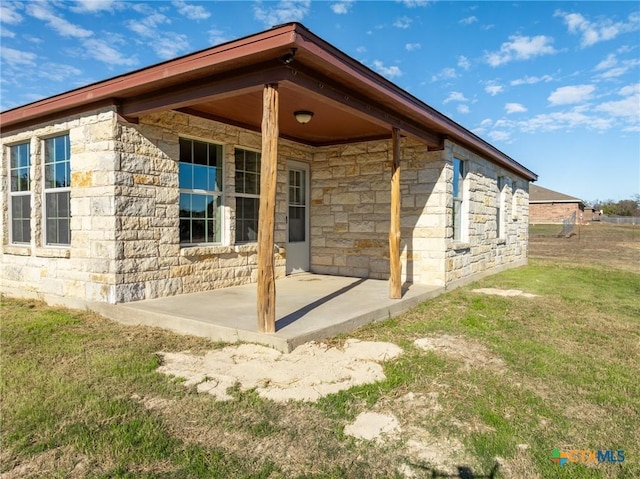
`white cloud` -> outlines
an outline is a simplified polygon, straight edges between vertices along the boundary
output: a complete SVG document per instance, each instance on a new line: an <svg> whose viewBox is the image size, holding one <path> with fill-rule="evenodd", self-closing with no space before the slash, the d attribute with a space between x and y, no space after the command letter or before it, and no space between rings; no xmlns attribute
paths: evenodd
<svg viewBox="0 0 640 479"><path fill-rule="evenodd" d="M615 54L609 54L606 59L602 60L595 68L596 71L604 70L609 69L615 66L618 62L616 58Z"/></svg>
<svg viewBox="0 0 640 479"><path fill-rule="evenodd" d="M16 4L6 3L2 3L0 6L0 23L10 24L14 25L20 23L23 19L22 14L18 13Z"/></svg>
<svg viewBox="0 0 640 479"><path fill-rule="evenodd" d="M485 58L488 64L494 67L508 63L514 60L527 60L539 56L557 53L551 44L554 40L550 37L540 35L535 37L517 36L509 36L510 41L502 44L499 51L486 53Z"/></svg>
<svg viewBox="0 0 640 479"><path fill-rule="evenodd" d="M570 33L581 35L581 47L588 47L600 42L610 40L623 33L636 31L640 29L640 13L634 12L628 16L627 21L615 22L610 19L600 19L592 22L579 13L568 13L557 10L554 14L555 17L561 17L566 25Z"/></svg>
<svg viewBox="0 0 640 479"><path fill-rule="evenodd" d="M473 16L470 16L459 20L459 23L465 25L469 25L474 23L478 21L477 17Z"/></svg>
<svg viewBox="0 0 640 479"><path fill-rule="evenodd" d="M604 79L616 78L621 76L625 74L632 68L637 67L640 63L640 59L624 60L621 64L617 63L617 65L604 71L596 76L597 78ZM597 70L603 63L605 66L608 64L606 60L600 63L596 68Z"/></svg>
<svg viewBox="0 0 640 479"><path fill-rule="evenodd" d="M527 84L536 84L542 82L549 82L554 79L549 75L543 75L542 77L530 76L525 76L524 78L513 80L509 83L513 86L517 86Z"/></svg>
<svg viewBox="0 0 640 479"><path fill-rule="evenodd" d="M510 138L510 133L508 132L503 131L499 130L493 130L489 132L487 136L493 141L498 141L507 142Z"/></svg>
<svg viewBox="0 0 640 479"><path fill-rule="evenodd" d="M152 46L157 55L161 58L166 59L170 59L188 50L189 46L187 35L173 32L164 32L156 38L155 38Z"/></svg>
<svg viewBox="0 0 640 479"><path fill-rule="evenodd" d="M595 110L607 113L612 116L621 117L630 117L640 119L640 94L635 94L621 100L605 102L597 106Z"/></svg>
<svg viewBox="0 0 640 479"><path fill-rule="evenodd" d="M290 22L300 22L307 16L310 10L311 0L281 0L277 3L273 2L267 3L268 7L263 8L263 2L257 2L254 6L254 15L255 19L263 23L265 26L270 27L280 24Z"/></svg>
<svg viewBox="0 0 640 479"><path fill-rule="evenodd" d="M624 131L637 131L640 126L640 83L636 83L624 87L619 90L618 94L626 98L620 100L610 101L602 103L595 108L598 111L606 113L614 117L622 118L629 123Z"/></svg>
<svg viewBox="0 0 640 479"><path fill-rule="evenodd" d="M109 11L113 9L116 5L116 0L75 0L75 4L70 7L70 10L77 13L93 13L104 10Z"/></svg>
<svg viewBox="0 0 640 479"><path fill-rule="evenodd" d="M126 57L111 45L111 43L101 39L88 39L82 42L85 49L85 54L108 65L117 65L132 66L138 63L136 57Z"/></svg>
<svg viewBox="0 0 640 479"><path fill-rule="evenodd" d="M574 85L572 86L567 86L558 88L552 92L548 98L548 101L553 105L561 105L581 103L591 98L592 93L596 90L594 85Z"/></svg>
<svg viewBox="0 0 640 479"><path fill-rule="evenodd" d="M398 18L393 24L396 28L405 29L409 28L412 22L412 19L406 16L405 16Z"/></svg>
<svg viewBox="0 0 640 479"><path fill-rule="evenodd" d="M399 67L395 66L386 67L382 62L378 60L373 60L373 66L376 71L386 77L390 78L390 79L401 76L403 74Z"/></svg>
<svg viewBox="0 0 640 479"><path fill-rule="evenodd" d="M509 103L505 104L505 109L507 114L525 112L527 111L527 108L522 105L523 104L517 103Z"/></svg>
<svg viewBox="0 0 640 479"><path fill-rule="evenodd" d="M26 52L18 50L3 46L0 46L0 56L4 62L12 66L20 67L27 66L32 66L32 67L36 65L35 61L38 55L30 52Z"/></svg>
<svg viewBox="0 0 640 479"><path fill-rule="evenodd" d="M143 12L146 16L141 19L131 19L125 24L128 28L145 39L145 43L149 45L161 59L168 59L174 57L186 51L189 47L189 43L187 35L169 31L162 31L161 25L172 23L168 17L161 13L147 9L143 9Z"/></svg>
<svg viewBox="0 0 640 479"><path fill-rule="evenodd" d="M201 5L188 4L183 0L174 0L173 3L179 13L187 18L191 20L203 20L208 18L212 15Z"/></svg>
<svg viewBox="0 0 640 479"><path fill-rule="evenodd" d="M15 33L5 28L0 28L0 37L13 38L15 38Z"/></svg>
<svg viewBox="0 0 640 479"><path fill-rule="evenodd" d="M451 68L445 68L438 73L432 76L431 81L434 82L442 80L452 79L457 77L457 75L455 69Z"/></svg>
<svg viewBox="0 0 640 479"><path fill-rule="evenodd" d="M154 12L141 19L130 19L126 24L129 29L143 37L152 38L163 35L164 34L159 34L159 26L166 23L170 23L170 20L164 15L158 12Z"/></svg>
<svg viewBox="0 0 640 479"><path fill-rule="evenodd" d="M574 109L569 111L557 112L537 115L525 121L518 122L518 128L522 131L526 133L566 130L570 130L581 127L603 131L612 127L614 123L612 119L602 117L602 115L589 116L583 112Z"/></svg>
<svg viewBox="0 0 640 479"><path fill-rule="evenodd" d="M400 0L398 1L406 6L406 7L411 8L423 7L428 5L430 1L426 0Z"/></svg>
<svg viewBox="0 0 640 479"><path fill-rule="evenodd" d="M49 63L45 63L36 71L39 77L58 82L64 81L70 78L75 78L82 74L82 70L70 65Z"/></svg>
<svg viewBox="0 0 640 479"><path fill-rule="evenodd" d="M459 104L457 107L457 111L462 114L466 114L470 111L468 106L464 104Z"/></svg>
<svg viewBox="0 0 640 479"><path fill-rule="evenodd" d="M503 93L503 86L495 83L496 82L489 82L485 88L485 92L489 93L492 97L500 93Z"/></svg>
<svg viewBox="0 0 640 479"><path fill-rule="evenodd" d="M221 30L215 28L208 31L209 37L209 43L213 45L218 45L226 42L232 40Z"/></svg>
<svg viewBox="0 0 640 479"><path fill-rule="evenodd" d="M367 48L363 46L360 46L356 48L356 52L360 54L367 52Z"/></svg>
<svg viewBox="0 0 640 479"><path fill-rule="evenodd" d="M464 95L463 93L455 91L451 91L449 95L443 102L444 104L448 103L452 101L465 102L469 101Z"/></svg>
<svg viewBox="0 0 640 479"><path fill-rule="evenodd" d="M355 0L342 0L331 5L331 10L336 14L347 14L352 6Z"/></svg>
<svg viewBox="0 0 640 479"><path fill-rule="evenodd" d="M66 20L62 17L57 15L49 9L49 4L35 2L27 4L27 13L31 16L42 21L46 22L47 25L62 36L77 38L87 38L92 36L93 32L71 23Z"/></svg>
<svg viewBox="0 0 640 479"><path fill-rule="evenodd" d="M405 46L406 50L409 51L413 51L421 49L421 44L419 43L407 43Z"/></svg>
<svg viewBox="0 0 640 479"><path fill-rule="evenodd" d="M623 96L632 95L636 95L640 94L640 83L635 83L637 84L628 85L622 88L617 93Z"/></svg>
<svg viewBox="0 0 640 479"><path fill-rule="evenodd" d="M458 57L458 61L457 65L461 68L465 70L467 70L469 69L471 65L469 61L466 57L461 55L461 56Z"/></svg>

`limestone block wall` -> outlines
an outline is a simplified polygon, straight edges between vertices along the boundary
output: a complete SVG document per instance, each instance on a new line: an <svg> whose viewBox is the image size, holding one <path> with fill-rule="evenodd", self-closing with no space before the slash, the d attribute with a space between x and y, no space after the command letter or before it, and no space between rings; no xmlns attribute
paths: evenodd
<svg viewBox="0 0 640 479"><path fill-rule="evenodd" d="M389 277L390 179L392 147L390 140L327 147L318 150L313 154L311 196L311 270L318 273L384 279ZM440 152L428 152L425 146L403 138L401 146L401 192L402 196L401 251L403 280L433 284L444 284L444 245L446 197L445 179L443 175L445 163Z"/></svg>
<svg viewBox="0 0 640 479"><path fill-rule="evenodd" d="M492 270L524 264L527 258L528 224L528 181L509 171L452 142L446 140L444 154L446 161L447 177L452 177L453 159L457 158L465 162L466 173L463 184L463 233L463 238L459 241L453 241L453 216L452 181L446 183L450 198L446 215L447 225L446 276L447 284L471 279ZM504 210L505 233L501 239L498 233L498 219L497 210L500 199L498 188L498 177L504 178L505 184L501 206Z"/></svg>
<svg viewBox="0 0 640 479"><path fill-rule="evenodd" d="M116 202L117 240L124 256L117 266L116 302L124 302L201 291L255 282L257 273L257 249L255 244L235 244L235 147L257 150L261 149L261 134L217 122L176 112L163 112L142 117L139 124L119 124L120 173L116 187ZM223 237L220 245L181 247L179 236L179 193L178 174L179 140L181 136L223 145L224 162ZM286 242L287 193L286 188L286 158L310 162L311 154L308 148L282 140L279 147L275 242L283 248ZM276 277L285 276L285 255L276 253Z"/></svg>
<svg viewBox="0 0 640 479"><path fill-rule="evenodd" d="M93 301L114 302L116 275L116 260L122 252L118 251L115 239L115 219L114 184L118 167L118 158L114 151L116 141L117 123L113 107L107 107L60 119L52 123L36 125L2 136L0 149L2 214L0 221L2 244L0 287L3 291L20 296L30 296L53 300L62 297ZM71 185L70 202L71 224L70 245L64 247L44 245L43 181L44 138L69 134L71 153L70 159ZM27 245L11 245L9 236L8 159L9 147L26 141L30 143L31 177L31 242Z"/></svg>

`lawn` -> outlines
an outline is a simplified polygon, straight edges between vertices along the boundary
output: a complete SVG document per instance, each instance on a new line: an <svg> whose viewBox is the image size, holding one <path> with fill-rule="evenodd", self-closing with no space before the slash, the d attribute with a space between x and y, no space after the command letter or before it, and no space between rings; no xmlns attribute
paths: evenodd
<svg viewBox="0 0 640 479"><path fill-rule="evenodd" d="M360 329L348 337L397 343L405 352L397 359L384 363L386 380L330 395L316 403L292 402L285 405L260 398L254 391L231 390L234 400L220 403L157 371L160 350L201 352L222 346L199 338L180 336L157 329L122 326L90 313L51 308L35 301L2 300L1 338L1 426L0 471L3 479L23 477L122 478L402 478L401 468L410 466L415 477L508 478L640 478L640 269L637 262L638 239L608 240L607 258L601 258L600 245L584 240L577 242L574 237L531 242L529 266L499 274L426 302L400 317ZM344 428L362 411L392 413L404 429L399 439L381 444L356 440L344 434ZM625 462L559 466L549 459L556 447L559 451L582 450L624 451ZM451 340L463 355L417 349L415 339L436 338ZM456 475L445 471L437 459L408 453L415 444L430 444L431 450L458 465ZM490 296L473 292L477 288L520 289L537 297ZM333 344L341 344L347 337L333 339Z"/></svg>

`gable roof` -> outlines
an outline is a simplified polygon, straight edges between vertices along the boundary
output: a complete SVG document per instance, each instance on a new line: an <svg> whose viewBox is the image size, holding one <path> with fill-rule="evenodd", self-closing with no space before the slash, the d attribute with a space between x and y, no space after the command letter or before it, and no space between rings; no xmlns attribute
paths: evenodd
<svg viewBox="0 0 640 479"><path fill-rule="evenodd" d="M165 110L177 110L259 131L262 112L262 87L268 83L278 84L280 92L280 137L316 146L389 138L392 128L398 128L402 135L415 137L424 142L432 149L440 149L447 138L532 181L537 180L537 175L492 145L314 34L300 23L288 23L265 31L82 87L0 113L0 131L4 133L55 119L71 112L76 113L107 105L114 105L123 118L132 121L145 114ZM299 125L292 116L295 110L310 110L316 113L310 125Z"/></svg>
<svg viewBox="0 0 640 479"><path fill-rule="evenodd" d="M529 203L577 203L585 207L585 203L581 199L574 197L548 189L537 185L531 184L529 188Z"/></svg>

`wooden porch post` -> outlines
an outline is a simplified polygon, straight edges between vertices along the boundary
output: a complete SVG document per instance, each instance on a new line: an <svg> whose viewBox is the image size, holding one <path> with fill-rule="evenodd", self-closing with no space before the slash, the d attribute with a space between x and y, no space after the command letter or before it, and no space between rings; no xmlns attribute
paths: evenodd
<svg viewBox="0 0 640 479"><path fill-rule="evenodd" d="M263 97L261 175L259 209L257 259L258 263L257 292L257 308L258 326L259 332L275 333L275 283L274 250L275 211L276 193L277 165L277 150L279 133L278 120L278 84L268 84L264 86Z"/></svg>
<svg viewBox="0 0 640 479"><path fill-rule="evenodd" d="M400 181L400 148L399 131L395 126L392 130L392 156L391 197L391 212L389 238L390 258L389 299L400 299L402 295L401 288L401 273L400 250L401 231L400 230L400 208L401 204Z"/></svg>

